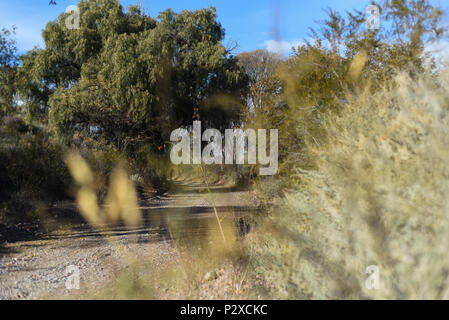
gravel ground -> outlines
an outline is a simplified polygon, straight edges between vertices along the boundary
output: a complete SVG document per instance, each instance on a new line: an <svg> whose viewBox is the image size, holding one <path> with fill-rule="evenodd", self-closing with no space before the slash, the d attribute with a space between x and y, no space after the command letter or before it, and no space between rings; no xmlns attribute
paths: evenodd
<svg viewBox="0 0 449 320"><path fill-rule="evenodd" d="M44 299L56 297L61 298L75 296L79 296L80 292L92 292L107 285L117 273L129 267L131 257L148 261L157 269L175 262L176 251L166 229L165 220L169 215L183 217L174 220L185 225L186 218L196 221L214 218L212 205L217 206L219 213L232 210L242 212L247 208L254 207L248 192L234 192L218 187L210 194L204 193L204 186L191 184L178 193L157 198L140 203L145 222L144 226L131 230L118 226L97 231L84 224L73 226L70 230L54 232L39 240L10 243L0 248L0 299ZM79 268L80 282L80 289L67 290L66 284L70 275L68 271L71 265ZM182 215L174 214L181 211Z"/></svg>

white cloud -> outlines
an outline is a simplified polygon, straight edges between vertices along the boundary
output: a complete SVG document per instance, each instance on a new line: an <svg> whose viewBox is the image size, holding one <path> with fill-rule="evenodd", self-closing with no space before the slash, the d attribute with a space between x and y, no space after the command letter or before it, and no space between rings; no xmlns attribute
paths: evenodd
<svg viewBox="0 0 449 320"><path fill-rule="evenodd" d="M297 47L302 44L303 44L303 42L298 40L292 41L286 41L270 40L266 40L263 44L266 50L272 52L277 53L281 55L286 55L292 52L292 47Z"/></svg>

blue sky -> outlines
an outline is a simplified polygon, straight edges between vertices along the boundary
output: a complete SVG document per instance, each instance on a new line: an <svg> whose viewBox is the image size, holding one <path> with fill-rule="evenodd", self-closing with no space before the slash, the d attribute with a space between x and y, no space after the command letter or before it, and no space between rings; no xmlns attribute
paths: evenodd
<svg viewBox="0 0 449 320"><path fill-rule="evenodd" d="M364 10L369 2L368 0L143 0L145 8L154 18L160 11L170 8L177 12L185 9L192 10L212 6L217 7L218 19L226 30L225 45L235 42L239 45L236 52L247 51L262 48L275 49L280 47L287 48L300 42L310 35L309 27L317 26L316 22L325 18L324 8L331 7L341 12L354 9ZM0 28L17 25L17 33L16 38L20 53L32 49L35 45L42 46L41 31L45 26L47 22L54 19L70 5L76 4L78 0L57 0L57 6L49 5L49 0L24 0L18 1L0 0ZM121 3L125 8L131 4L135 4L138 0L122 0ZM448 0L434 0L444 3Z"/></svg>

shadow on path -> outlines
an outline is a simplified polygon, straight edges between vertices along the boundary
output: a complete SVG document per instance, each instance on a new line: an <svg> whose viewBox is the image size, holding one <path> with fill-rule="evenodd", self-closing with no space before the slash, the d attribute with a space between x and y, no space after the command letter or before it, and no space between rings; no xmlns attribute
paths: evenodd
<svg viewBox="0 0 449 320"><path fill-rule="evenodd" d="M73 243L69 241L67 245L82 247L89 247L99 245L107 240L124 240L128 242L147 243L151 241L162 241L171 240L175 237L168 230L176 230L176 238L193 238L206 236L212 229L218 228L212 203L204 199L212 195L203 191L205 186L198 184L176 182L176 192L148 199L144 192L139 194L140 209L143 219L141 226L130 228L122 223L114 225L105 225L95 228L86 223L80 216L74 203L56 204L51 209L52 216L70 222L70 229L57 231L38 236L40 240L51 240L74 239ZM238 189L218 186L211 187L211 192L221 203L216 208L220 217L223 221L227 219L234 225L238 234L242 236L249 232L250 226L245 222L248 215L258 214L259 210L256 206L243 205L233 201L232 193ZM23 246L27 246L26 242L35 238L21 239Z"/></svg>

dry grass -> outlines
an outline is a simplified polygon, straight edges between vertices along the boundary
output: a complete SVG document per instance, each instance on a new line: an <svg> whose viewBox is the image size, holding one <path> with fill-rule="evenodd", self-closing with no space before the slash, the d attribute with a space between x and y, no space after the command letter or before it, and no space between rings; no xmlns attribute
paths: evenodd
<svg viewBox="0 0 449 320"><path fill-rule="evenodd" d="M143 253L142 249L134 251L116 241L112 235L103 235L115 251L124 261L125 269L119 268L109 284L102 288L94 288L81 293L78 298L113 299L233 299L249 297L251 293L248 281L250 264L245 243L238 237L234 214L223 215L218 213L214 204L215 219L207 219L204 226L198 226L199 221L193 221L187 212L167 212L164 218L168 226L169 238L168 245L164 247L172 258L166 261L155 263L154 258L160 256L160 252L147 252ZM108 192L103 205L100 204L94 182L96 177L80 154L72 153L65 158L77 186L76 199L80 213L92 226L101 229L106 225L113 225L122 220L129 228L139 226L142 219L134 186L123 166L117 167L112 174ZM206 186L204 192L210 192L208 179L217 179L205 168L200 172L192 171L182 175L191 182L203 182ZM145 249L155 250L153 243L147 243ZM205 234L192 232L200 227L205 230ZM161 224L156 221L151 222L156 225ZM203 181L198 176L202 173Z"/></svg>
<svg viewBox="0 0 449 320"><path fill-rule="evenodd" d="M449 113L449 92L449 69L445 69L436 77L425 76L416 82L404 75L399 76L386 87L373 96L366 90L349 96L340 116L330 115L323 121L329 137L327 143L319 146L310 144L308 151L316 158L316 170L297 170L296 178L300 181L294 190L290 190L279 208L265 221L253 243L257 274L264 279L267 296L281 298L346 299L361 298L414 299L449 299L447 248L449 244L449 213L447 205L449 196ZM364 284L368 276L365 272L368 265L377 265L380 269L380 290L368 290Z"/></svg>
<svg viewBox="0 0 449 320"><path fill-rule="evenodd" d="M314 170L297 169L293 186L251 237L251 253L247 252L246 243L239 240L232 225L220 219L221 228L211 226L206 238L182 238L184 225L168 223L175 257L172 263L159 269L150 269L147 263L136 258L130 258L130 268L120 273L116 280L96 297L131 298L245 298L256 297L248 284L254 281L253 275L263 283L259 294L269 298L320 299L442 299L449 298L447 279L449 268L446 250L449 244L447 199L449 195L449 172L447 165L449 158L449 95L446 90L449 84L449 70L445 69L436 76L423 76L418 82L404 75L398 76L384 88L372 96L367 89L348 95L339 116L330 113L324 116L322 125L326 129L327 143L308 145L307 152L315 158ZM128 191L113 196L123 183L116 184L112 180L109 201L117 203L120 213L105 211L98 205L92 206L96 215L126 219L127 206L119 205L135 198L125 174L119 172L111 177L121 179ZM380 271L380 289L370 291L365 285L367 277L366 268L372 265L378 266ZM88 189L91 179L84 181L82 177L75 180ZM84 208L82 198L78 197L80 208ZM120 194L131 195L121 200ZM199 179L195 172L192 179Z"/></svg>

